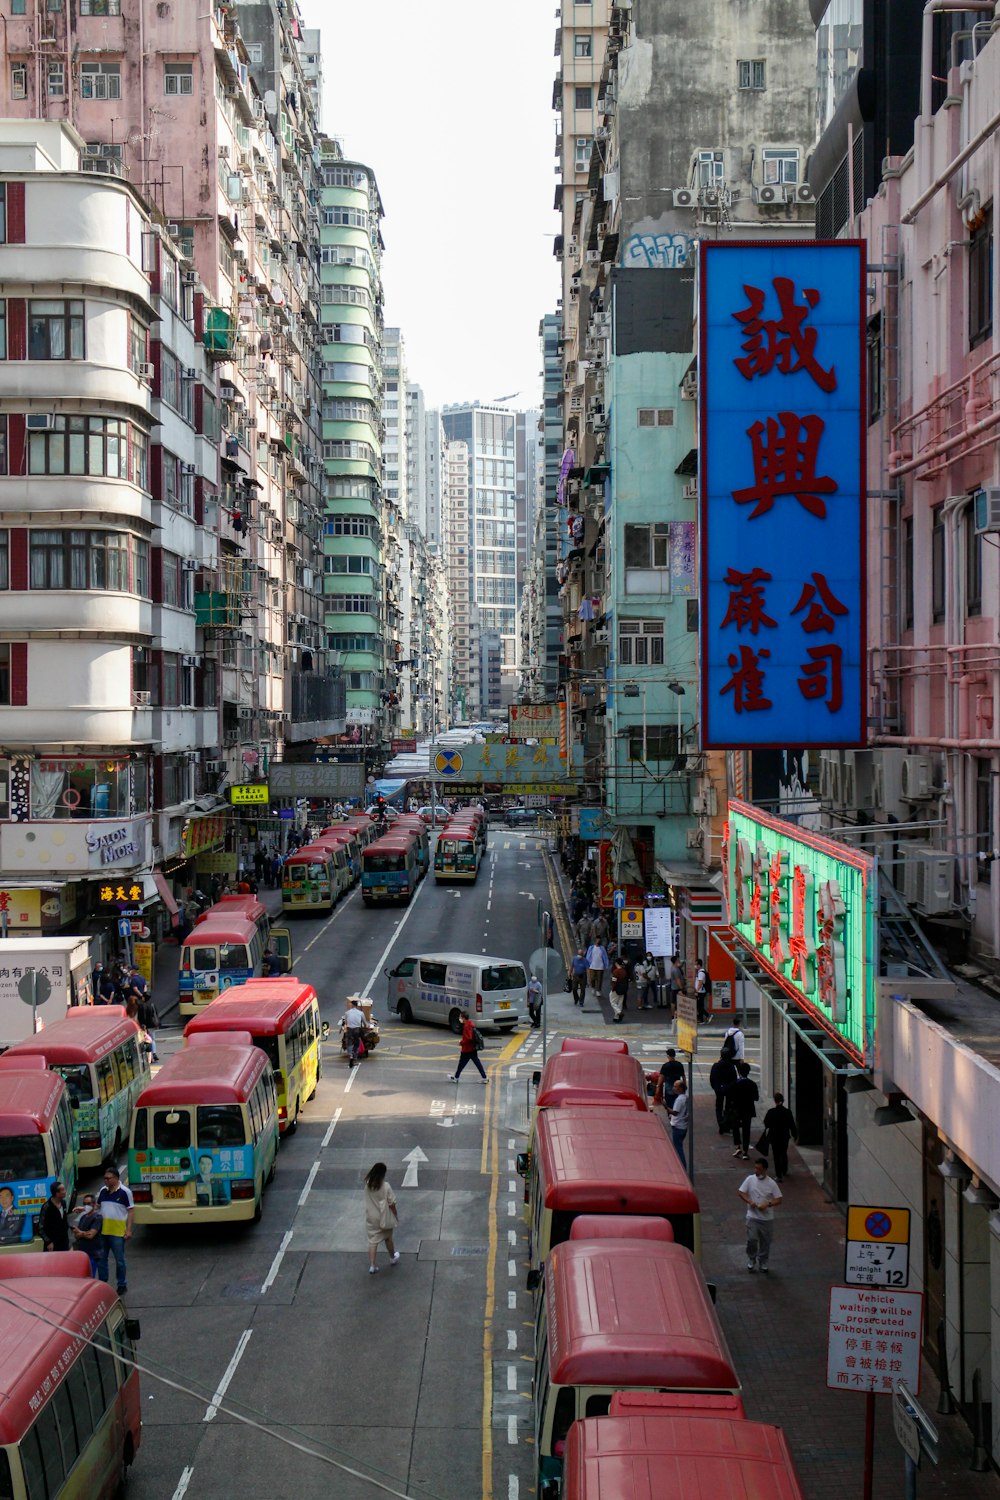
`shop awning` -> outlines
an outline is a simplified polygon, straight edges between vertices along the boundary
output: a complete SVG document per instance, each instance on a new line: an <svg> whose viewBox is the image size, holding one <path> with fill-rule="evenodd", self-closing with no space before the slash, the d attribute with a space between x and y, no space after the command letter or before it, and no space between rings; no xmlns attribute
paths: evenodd
<svg viewBox="0 0 1000 1500"><path fill-rule="evenodd" d="M161 869L155 868L150 876L145 874L142 879L145 888L151 880L155 891L172 916L178 914L178 906L168 883Z"/></svg>

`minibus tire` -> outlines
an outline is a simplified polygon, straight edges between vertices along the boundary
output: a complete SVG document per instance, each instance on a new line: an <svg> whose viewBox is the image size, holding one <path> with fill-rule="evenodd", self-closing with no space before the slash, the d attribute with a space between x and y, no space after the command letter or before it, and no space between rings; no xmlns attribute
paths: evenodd
<svg viewBox="0 0 1000 1500"><path fill-rule="evenodd" d="M131 1432L126 1437L122 1452L121 1471L116 1493L120 1500L124 1500L128 1472L134 1461L134 1447Z"/></svg>
<svg viewBox="0 0 1000 1500"><path fill-rule="evenodd" d="M110 1152L106 1161L117 1169L119 1165L118 1158L121 1148L121 1137L120 1130L116 1130L115 1141L111 1153Z"/></svg>
<svg viewBox="0 0 1000 1500"><path fill-rule="evenodd" d="M410 1024L413 1018L411 1006L407 1000L404 998L399 1000L396 1011L397 1018L404 1024Z"/></svg>
<svg viewBox="0 0 1000 1500"><path fill-rule="evenodd" d="M460 1010L456 1008L450 1012L449 1019L449 1027L453 1034L457 1035L461 1035L463 1026L462 1016Z"/></svg>
<svg viewBox="0 0 1000 1500"><path fill-rule="evenodd" d="M274 1180L277 1162L277 1151L276 1149L271 1165L270 1169L265 1180L265 1185L269 1186Z"/></svg>
<svg viewBox="0 0 1000 1500"><path fill-rule="evenodd" d="M261 1194L255 1205L253 1217L253 1221L256 1225L261 1222L263 1209L263 1184Z"/></svg>
<svg viewBox="0 0 1000 1500"><path fill-rule="evenodd" d="M301 1105L297 1097L294 1116L287 1133L294 1134L297 1130Z"/></svg>

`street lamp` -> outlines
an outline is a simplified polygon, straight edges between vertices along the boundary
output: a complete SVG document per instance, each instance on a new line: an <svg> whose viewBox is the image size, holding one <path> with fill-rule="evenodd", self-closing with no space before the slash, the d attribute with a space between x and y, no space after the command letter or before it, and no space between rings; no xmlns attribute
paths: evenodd
<svg viewBox="0 0 1000 1500"><path fill-rule="evenodd" d="M644 767L648 762L646 696L644 687L632 680L623 684L622 691L624 698L642 698L642 759Z"/></svg>
<svg viewBox="0 0 1000 1500"><path fill-rule="evenodd" d="M668 690L675 694L677 699L676 753L680 758L682 743L681 710L681 698L686 695L684 686L676 680L672 680L667 683Z"/></svg>

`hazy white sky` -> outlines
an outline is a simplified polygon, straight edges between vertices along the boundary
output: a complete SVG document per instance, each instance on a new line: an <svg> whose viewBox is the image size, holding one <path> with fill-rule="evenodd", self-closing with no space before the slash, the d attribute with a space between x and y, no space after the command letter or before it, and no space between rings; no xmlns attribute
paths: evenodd
<svg viewBox="0 0 1000 1500"><path fill-rule="evenodd" d="M304 22L322 29L324 72L323 128L342 139L346 155L373 167L384 203L386 323L403 329L410 379L423 385L429 405L518 394L517 407L537 406L541 400L539 319L554 309L560 291L552 246L558 223L554 210L554 119L551 107L556 25L554 0L505 0L498 6L477 0L368 0L359 6L300 0Z"/></svg>

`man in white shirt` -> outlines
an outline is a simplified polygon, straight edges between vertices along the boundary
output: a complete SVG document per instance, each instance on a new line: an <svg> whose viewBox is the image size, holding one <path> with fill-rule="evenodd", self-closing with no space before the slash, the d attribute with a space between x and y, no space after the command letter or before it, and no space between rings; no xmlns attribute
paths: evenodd
<svg viewBox="0 0 1000 1500"><path fill-rule="evenodd" d="M351 996L348 1001L348 1007L342 1023L345 1031L349 1061L349 1068L353 1068L358 1063L358 1050L361 1043L365 1018L363 1013L356 1003L356 997Z"/></svg>
<svg viewBox="0 0 1000 1500"><path fill-rule="evenodd" d="M733 1025L725 1032L723 1046L733 1061L737 1062L745 1060L745 1035L739 1025ZM731 1053L727 1045L731 1038L732 1048Z"/></svg>
<svg viewBox="0 0 1000 1500"><path fill-rule="evenodd" d="M682 1077L677 1077L673 1085L673 1096L667 1103L667 1110L670 1120L672 1140L683 1167L687 1172L687 1165L685 1153L685 1144L690 1122L690 1098L687 1091L686 1080Z"/></svg>
<svg viewBox="0 0 1000 1500"><path fill-rule="evenodd" d="M747 1206L746 1227L747 1268L749 1272L760 1271L767 1274L773 1228L774 1208L782 1202L782 1195L777 1184L768 1174L768 1163L763 1157L754 1161L754 1172L743 1181L738 1191L741 1199Z"/></svg>
<svg viewBox="0 0 1000 1500"><path fill-rule="evenodd" d="M708 975L703 963L699 963L697 968L694 985L697 1008L697 1017L700 1022L708 1021L707 1003L708 997Z"/></svg>
<svg viewBox="0 0 1000 1500"><path fill-rule="evenodd" d="M604 976L605 972L608 967L608 954L602 943L596 941L591 943L587 953L588 981L590 987L599 998L603 992Z"/></svg>

